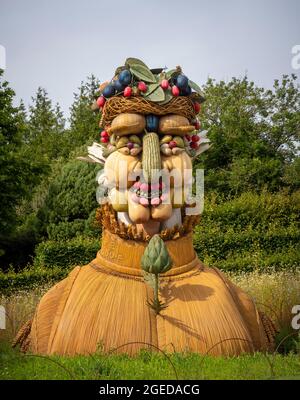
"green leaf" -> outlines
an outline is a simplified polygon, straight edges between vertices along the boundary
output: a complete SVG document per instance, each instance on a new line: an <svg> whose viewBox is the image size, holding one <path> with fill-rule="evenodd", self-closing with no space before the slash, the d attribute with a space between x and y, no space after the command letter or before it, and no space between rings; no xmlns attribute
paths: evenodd
<svg viewBox="0 0 300 400"><path fill-rule="evenodd" d="M199 86L194 82L190 80L189 81L189 86L195 91L203 97L204 97L204 96Z"/></svg>
<svg viewBox="0 0 300 400"><path fill-rule="evenodd" d="M149 84L146 92L142 94L145 98L146 97L148 96L160 86L159 83L151 83L153 84Z"/></svg>
<svg viewBox="0 0 300 400"><path fill-rule="evenodd" d="M154 90L148 97L147 95L147 100L155 102L163 102L165 99L165 93L163 89L162 89L159 85L156 90Z"/></svg>
<svg viewBox="0 0 300 400"><path fill-rule="evenodd" d="M156 83L156 79L155 77L149 69L149 68L139 64L134 64L130 66L130 70L133 75L139 79L140 79L143 81L150 83Z"/></svg>
<svg viewBox="0 0 300 400"><path fill-rule="evenodd" d="M165 98L163 101L159 102L160 105L163 105L168 103L173 97L173 96L170 90L166 90L165 92L164 90Z"/></svg>
<svg viewBox="0 0 300 400"><path fill-rule="evenodd" d="M177 70L178 69L174 69L170 70L165 73L166 77L166 79L170 80L169 79L177 74L179 74Z"/></svg>
<svg viewBox="0 0 300 400"><path fill-rule="evenodd" d="M142 61L136 58L133 58L131 57L126 59L125 64L126 66L131 67L133 65L141 65L147 68L148 68L146 64Z"/></svg>

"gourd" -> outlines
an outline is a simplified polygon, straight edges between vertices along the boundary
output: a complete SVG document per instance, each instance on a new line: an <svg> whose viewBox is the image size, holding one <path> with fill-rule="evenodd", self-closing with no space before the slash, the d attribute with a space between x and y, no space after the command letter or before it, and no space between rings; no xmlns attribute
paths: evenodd
<svg viewBox="0 0 300 400"><path fill-rule="evenodd" d="M144 176L145 180L149 182L153 181L155 178L155 173L161 170L161 164L160 147L158 135L154 132L149 132L151 133L146 133L143 137L143 145L142 164Z"/></svg>
<svg viewBox="0 0 300 400"><path fill-rule="evenodd" d="M141 164L140 160L136 157L131 155L124 155L119 151L115 151L107 157L104 167L104 171L110 185L114 186L119 187L120 179L123 178L123 173L125 177L126 175L124 169L124 163L128 164L127 165L127 170L128 174L131 172L135 171L140 174L141 170ZM128 188L132 186L134 182L127 180L127 186Z"/></svg>
<svg viewBox="0 0 300 400"><path fill-rule="evenodd" d="M159 133L163 134L178 135L183 136L188 133L193 131L195 128L194 126L190 124L188 119L182 116L175 114L170 114L164 116L160 118L159 125Z"/></svg>
<svg viewBox="0 0 300 400"><path fill-rule="evenodd" d="M109 134L116 134L117 136L121 136L131 134L138 134L143 132L145 128L146 124L145 117L142 115L134 113L121 113L112 121L111 126L107 130Z"/></svg>

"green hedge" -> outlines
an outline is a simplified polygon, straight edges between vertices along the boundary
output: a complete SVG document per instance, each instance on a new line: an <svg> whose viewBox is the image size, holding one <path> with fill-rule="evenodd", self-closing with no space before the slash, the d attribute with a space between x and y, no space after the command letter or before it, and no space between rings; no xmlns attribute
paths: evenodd
<svg viewBox="0 0 300 400"><path fill-rule="evenodd" d="M10 271L6 273L0 271L0 294L8 294L14 292L18 290L25 290L32 289L33 287L58 281L66 277L69 271L68 269L63 269L59 267L55 267L50 269L38 268L31 267L19 272Z"/></svg>
<svg viewBox="0 0 300 400"><path fill-rule="evenodd" d="M65 268L76 265L82 265L86 264L96 257L96 254L100 247L100 239L76 237L70 240L52 241L41 242L36 248L35 252L34 265L40 267L46 267L51 268L54 266Z"/></svg>

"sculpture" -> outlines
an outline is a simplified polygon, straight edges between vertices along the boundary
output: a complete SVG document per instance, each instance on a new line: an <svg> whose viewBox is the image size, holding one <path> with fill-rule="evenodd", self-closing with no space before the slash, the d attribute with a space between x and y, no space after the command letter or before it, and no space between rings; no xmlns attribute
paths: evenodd
<svg viewBox="0 0 300 400"><path fill-rule="evenodd" d="M102 204L96 216L103 227L102 246L95 259L85 266L74 268L67 278L53 286L41 299L34 316L20 331L15 341L24 349L35 353L69 355L94 353L100 345L103 351L114 350L134 355L142 348L158 348L168 351L187 351L229 356L272 348L275 330L269 318L258 311L252 299L216 268L207 268L199 260L192 245L192 230L199 217L195 211L195 199L190 200L191 178L192 160L210 147L209 141L201 130L197 117L204 99L199 87L185 76L180 67L170 71L161 69L151 70L139 59L129 58L122 67L118 68L111 82L102 85L94 108L102 111L101 124L104 129L101 134L101 144L94 143L89 149L89 155L80 159L104 164L103 171L98 178L100 186L98 195Z"/></svg>

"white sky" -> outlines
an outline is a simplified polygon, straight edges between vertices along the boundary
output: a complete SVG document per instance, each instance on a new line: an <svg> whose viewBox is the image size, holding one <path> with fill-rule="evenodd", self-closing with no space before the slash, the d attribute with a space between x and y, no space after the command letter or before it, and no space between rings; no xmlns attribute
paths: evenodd
<svg viewBox="0 0 300 400"><path fill-rule="evenodd" d="M300 70L296 71L291 68L292 47L300 43L300 0L197 0L104 0L0 0L0 44L6 47L6 67L5 76L17 93L17 99L23 98L27 106L39 85L45 87L54 102L59 102L66 113L73 100L73 93L79 85L92 72L102 81L111 78L116 67L123 64L126 58L130 56L141 58L151 67L166 66L170 69L180 64L188 77L200 84L204 83L209 75L218 79L228 79L234 76L242 76L247 72L248 76L258 84L268 87L272 86L272 81L285 73L295 73L300 77Z"/></svg>

